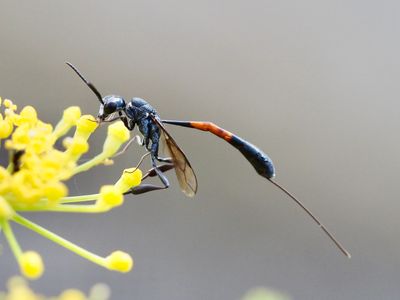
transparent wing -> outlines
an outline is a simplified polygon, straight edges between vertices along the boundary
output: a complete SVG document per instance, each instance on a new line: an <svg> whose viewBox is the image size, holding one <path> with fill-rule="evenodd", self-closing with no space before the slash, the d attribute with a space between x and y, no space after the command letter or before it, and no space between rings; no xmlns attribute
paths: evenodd
<svg viewBox="0 0 400 300"><path fill-rule="evenodd" d="M152 117L157 124L160 129L163 140L164 140L165 150L172 159L175 166L176 175L182 191L184 193L189 197L193 197L197 191L197 179L195 174L187 158L183 152L172 137L167 131L163 125L160 120L153 116Z"/></svg>

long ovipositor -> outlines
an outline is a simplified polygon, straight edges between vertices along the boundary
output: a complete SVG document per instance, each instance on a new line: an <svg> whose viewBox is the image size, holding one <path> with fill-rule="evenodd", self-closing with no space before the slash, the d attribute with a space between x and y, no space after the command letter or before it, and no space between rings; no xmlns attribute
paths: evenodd
<svg viewBox="0 0 400 300"><path fill-rule="evenodd" d="M211 122L188 121L166 120L162 120L163 123L185 127L194 128L199 130L206 131L210 132L219 137L225 140L242 153L255 169L259 175L268 179L274 178L275 174L275 168L272 161L267 154L254 145L241 138L234 134L222 128Z"/></svg>

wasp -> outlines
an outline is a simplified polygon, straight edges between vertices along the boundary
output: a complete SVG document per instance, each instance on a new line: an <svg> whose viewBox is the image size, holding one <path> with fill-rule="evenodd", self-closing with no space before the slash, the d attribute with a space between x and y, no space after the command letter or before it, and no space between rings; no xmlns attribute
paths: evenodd
<svg viewBox="0 0 400 300"><path fill-rule="evenodd" d="M141 98L135 97L128 102L118 95L108 95L103 97L96 87L82 75L82 74L72 63L66 62L94 93L100 103L97 119L98 123L121 120L127 128L132 131L136 125L143 137L142 144L146 149L151 157L152 169L145 174L144 178L158 176L163 185L142 184L132 189L127 193L140 194L156 190L166 189L170 186L169 181L164 172L174 169L182 192L191 198L196 194L198 186L196 175L187 157L178 145L164 125L167 124L186 127L209 132L223 139L239 151L249 162L260 176L265 178L282 191L302 208L324 232L344 255L350 258L350 254L305 205L286 189L275 181L275 167L270 157L257 147L249 142L211 122L197 121L163 120L157 112L148 102ZM164 144L169 156L164 158L159 155L160 142Z"/></svg>

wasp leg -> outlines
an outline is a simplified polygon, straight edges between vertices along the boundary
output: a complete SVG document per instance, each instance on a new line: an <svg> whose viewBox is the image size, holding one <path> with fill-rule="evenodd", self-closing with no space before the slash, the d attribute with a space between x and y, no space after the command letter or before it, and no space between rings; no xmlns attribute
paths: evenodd
<svg viewBox="0 0 400 300"><path fill-rule="evenodd" d="M136 164L136 168L135 166L132 171L125 171L127 170L123 171L127 173L132 173L136 171L140 166L143 162L145 158L149 155L150 155L150 152L148 152L144 154L140 159L137 165ZM143 178L142 179L143 181Z"/></svg>
<svg viewBox="0 0 400 300"><path fill-rule="evenodd" d="M156 173L156 174L159 178L165 187L166 188L170 187L169 186L169 182L167 178L159 168L156 163L156 158L153 154L152 157L152 165Z"/></svg>
<svg viewBox="0 0 400 300"><path fill-rule="evenodd" d="M128 142L121 151L120 151L113 156L113 158L121 155L129 148L132 143L136 141L137 144L141 146L143 146L143 139L141 139L139 135L136 135L130 140Z"/></svg>
<svg viewBox="0 0 400 300"><path fill-rule="evenodd" d="M135 187L124 193L124 195L129 194L136 194L134 195L146 193L152 191L165 189L169 187L169 183L165 176L162 172L166 172L174 168L174 164L165 164L163 165L154 167L147 172L143 177L142 180L146 179L147 177L151 177L160 176L159 173L160 172L166 181L167 185L164 184L164 186L159 186L151 184L142 184L136 187Z"/></svg>
<svg viewBox="0 0 400 300"><path fill-rule="evenodd" d="M116 116L116 117L106 120L101 120L97 121L100 123L98 124L105 123L109 123L113 122L117 120L120 120L121 118L121 116Z"/></svg>
<svg viewBox="0 0 400 300"><path fill-rule="evenodd" d="M169 181L167 178L159 168L156 163L156 158L153 154L152 157L152 163L154 172L156 173L155 176L158 176L163 185L161 186L154 185L150 184L143 184L139 186L132 189L131 188L131 193L136 194L140 194L156 190L167 189L170 185Z"/></svg>
<svg viewBox="0 0 400 300"><path fill-rule="evenodd" d="M143 184L130 190L128 193L136 194L140 194L156 190L167 189L170 185L167 177L163 173L159 166L157 166L157 161L171 163L173 159L169 158L162 158L158 156L159 136L158 134L150 124L141 124L142 129L145 129L142 131L144 138L144 144L151 154L151 159L153 168L149 171L147 176L157 176L160 180L162 182L162 186L160 186L149 184ZM167 169L173 168L168 166ZM150 139L152 143L150 147Z"/></svg>
<svg viewBox="0 0 400 300"><path fill-rule="evenodd" d="M169 163L173 163L173 159L170 157L165 157L167 158L157 156L156 159L161 162Z"/></svg>
<svg viewBox="0 0 400 300"><path fill-rule="evenodd" d="M173 164L166 164L156 167L162 172L166 172L174 168L176 166ZM144 180L148 177L153 177L157 176L157 174L155 170L155 168L151 168L142 178L142 180Z"/></svg>
<svg viewBox="0 0 400 300"><path fill-rule="evenodd" d="M127 192L124 193L124 195L129 194L133 194L135 195L142 194L153 191L158 190L162 190L167 188L169 187L163 186L158 186L151 184L142 184L138 186L134 188L133 188Z"/></svg>

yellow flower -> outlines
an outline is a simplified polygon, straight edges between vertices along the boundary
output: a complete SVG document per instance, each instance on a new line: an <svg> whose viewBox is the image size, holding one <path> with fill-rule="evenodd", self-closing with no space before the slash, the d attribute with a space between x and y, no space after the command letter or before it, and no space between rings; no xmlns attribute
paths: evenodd
<svg viewBox="0 0 400 300"><path fill-rule="evenodd" d="M132 269L133 265L133 261L129 254L126 253L121 251L115 251L107 257L107 265L110 270L113 270L123 272L128 272Z"/></svg>
<svg viewBox="0 0 400 300"><path fill-rule="evenodd" d="M289 300L290 298L286 295L276 291L269 289L261 287L257 287L252 289L246 293L242 300Z"/></svg>
<svg viewBox="0 0 400 300"><path fill-rule="evenodd" d="M100 190L100 196L97 202L97 205L107 207L105 208L119 206L123 204L123 194L113 185L105 185L107 186L103 186Z"/></svg>
<svg viewBox="0 0 400 300"><path fill-rule="evenodd" d="M95 131L98 126L98 124L93 116L89 115L83 115L77 122L75 136L79 136L87 140L91 134Z"/></svg>
<svg viewBox="0 0 400 300"><path fill-rule="evenodd" d="M3 139L8 137L12 132L13 128L12 123L6 120L0 120L0 138Z"/></svg>
<svg viewBox="0 0 400 300"><path fill-rule="evenodd" d="M5 197L0 196L0 218L8 220L9 219L11 219L14 214L14 211L11 206L4 198Z"/></svg>
<svg viewBox="0 0 400 300"><path fill-rule="evenodd" d="M25 123L25 124L29 124L34 125L37 121L37 113L35 109L31 106L25 106L21 111L19 115L19 118L17 118L16 124L21 125Z"/></svg>
<svg viewBox="0 0 400 300"><path fill-rule="evenodd" d="M36 252L32 251L28 251L24 253L23 253L20 258L20 267L23 274L27 277L31 279L36 279L41 276L44 270L44 267L43 262L41 256Z"/></svg>
<svg viewBox="0 0 400 300"><path fill-rule="evenodd" d="M54 202L66 196L67 196L68 190L66 186L61 182L53 181L55 182L51 182L46 186L44 188L44 194L47 199L52 202Z"/></svg>
<svg viewBox="0 0 400 300"><path fill-rule="evenodd" d="M131 187L139 185L141 181L142 175L142 173L140 169L134 168L128 168L130 169L125 169L122 175L115 185L116 188L120 190L121 193L124 193L128 191Z"/></svg>
<svg viewBox="0 0 400 300"><path fill-rule="evenodd" d="M16 276L8 280L7 285L8 290L7 293L3 292L0 292L0 299L3 300L93 300L100 299L105 300L109 299L110 295L110 291L108 286L104 284L97 284L92 287L90 293L87 295L81 291L77 289L68 289L62 292L59 296L55 297L46 297L40 294L36 294L28 285L28 283L21 277Z"/></svg>
<svg viewBox="0 0 400 300"><path fill-rule="evenodd" d="M79 156L87 152L89 148L89 145L86 139L82 137L78 136L73 139L72 140L67 149L69 153L73 156Z"/></svg>
<svg viewBox="0 0 400 300"><path fill-rule="evenodd" d="M125 126L122 121L117 121L119 122L114 123L108 127L108 135L106 140L104 144L103 150L104 152L109 153L110 156L115 154L118 150L122 144L128 141L130 137L130 133L129 131Z"/></svg>
<svg viewBox="0 0 400 300"><path fill-rule="evenodd" d="M81 290L71 289L69 289L65 291L60 295L59 300L85 300L87 299L83 292L79 291Z"/></svg>
<svg viewBox="0 0 400 300"><path fill-rule="evenodd" d="M108 269L123 272L129 271L133 265L132 258L124 252L116 251L105 257L101 257L88 251L28 220L19 214L23 211L48 211L86 213L98 213L107 211L123 204L123 194L130 189L141 183L142 174L140 170L124 173L116 184L103 186L98 194L75 196L68 196L68 188L64 182L76 174L90 169L107 161L118 151L122 144L129 140L129 130L125 128L122 122L116 122L108 127L108 134L105 140L102 152L81 165L77 164L80 157L90 149L88 139L99 125L91 115L81 115L80 107L70 107L65 110L61 120L55 127L40 120L36 111L32 106L25 106L18 114L16 105L10 100L3 100L4 113L0 113L0 138L4 140L5 147L9 152L10 161L7 167L0 166L0 228L3 232L19 264L22 275L32 279L40 277L45 269L40 255L33 251L22 251L12 231L11 222L17 223L39 234L89 260ZM59 299L79 299L79 293L68 291ZM62 138L64 139L65 151L54 148L55 143ZM69 131L75 129L73 137L63 138Z"/></svg>

